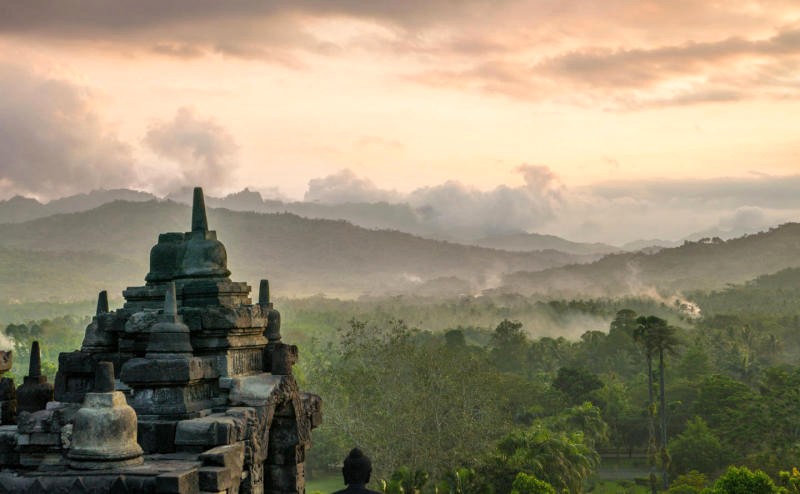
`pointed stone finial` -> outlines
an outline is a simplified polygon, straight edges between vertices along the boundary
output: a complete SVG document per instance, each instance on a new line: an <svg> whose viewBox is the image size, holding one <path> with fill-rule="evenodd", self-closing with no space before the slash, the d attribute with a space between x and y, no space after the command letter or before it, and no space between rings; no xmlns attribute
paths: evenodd
<svg viewBox="0 0 800 494"><path fill-rule="evenodd" d="M208 225L204 201L203 191L201 187L194 187L192 217L192 231L208 231Z"/></svg>
<svg viewBox="0 0 800 494"><path fill-rule="evenodd" d="M115 381L113 364L111 362L103 361L98 363L95 374L94 393L109 393L115 391Z"/></svg>
<svg viewBox="0 0 800 494"><path fill-rule="evenodd" d="M174 282L169 282L166 289L164 305L164 314L167 316L173 316L177 315L177 311L176 288Z"/></svg>
<svg viewBox="0 0 800 494"><path fill-rule="evenodd" d="M35 340L32 344L30 355L29 369L28 376L33 377L37 377L41 376L41 359L39 342Z"/></svg>
<svg viewBox="0 0 800 494"><path fill-rule="evenodd" d="M97 302L96 315L98 315L109 312L109 308L107 292L108 291L104 290L99 293Z"/></svg>
<svg viewBox="0 0 800 494"><path fill-rule="evenodd" d="M270 300L269 281L266 279L262 279L260 282L259 293L258 304L262 306L266 306L270 304Z"/></svg>

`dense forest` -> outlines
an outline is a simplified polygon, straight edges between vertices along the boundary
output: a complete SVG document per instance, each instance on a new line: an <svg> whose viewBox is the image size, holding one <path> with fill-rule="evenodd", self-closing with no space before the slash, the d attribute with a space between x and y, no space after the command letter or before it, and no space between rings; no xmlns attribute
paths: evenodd
<svg viewBox="0 0 800 494"><path fill-rule="evenodd" d="M535 493L560 492L649 492L653 488L674 493L721 492L795 492L800 481L800 431L795 424L800 413L800 368L795 357L800 349L800 270L791 269L718 291L692 293L686 297L700 306L688 311L688 301L661 302L646 298L543 300L513 294L436 300L406 296L341 300L322 297L278 300L285 321L284 338L300 345L301 357L296 373L304 388L324 396L326 424L316 431L307 469L311 479L335 475L343 452L357 444L373 457L376 478L385 492ZM44 369L52 380L59 352L79 347L88 318L67 316L5 324L2 332L15 351L14 376L23 376L30 342L42 340ZM610 480L599 474L613 464L630 465L635 472L630 478ZM750 486L745 491L726 490L725 483Z"/></svg>

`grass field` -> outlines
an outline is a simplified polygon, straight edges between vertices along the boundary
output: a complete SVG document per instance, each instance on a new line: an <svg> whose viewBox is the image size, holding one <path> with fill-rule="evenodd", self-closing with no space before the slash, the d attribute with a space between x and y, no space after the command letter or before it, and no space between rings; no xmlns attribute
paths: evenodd
<svg viewBox="0 0 800 494"><path fill-rule="evenodd" d="M312 494L317 491L327 494L331 493L344 488L343 481L341 475L335 475L337 476L323 477L306 481L306 493ZM372 486L373 490L376 487Z"/></svg>

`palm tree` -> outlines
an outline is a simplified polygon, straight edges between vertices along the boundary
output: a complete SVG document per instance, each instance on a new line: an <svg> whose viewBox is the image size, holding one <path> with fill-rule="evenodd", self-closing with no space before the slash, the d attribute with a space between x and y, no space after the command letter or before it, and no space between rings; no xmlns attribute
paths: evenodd
<svg viewBox="0 0 800 494"><path fill-rule="evenodd" d="M650 427L650 443L648 451L651 456L651 489L654 494L656 490L654 479L654 457L654 421L655 409L653 398L652 359L657 354L659 359L659 377L661 437L661 446L660 451L661 455L663 488L668 489L668 483L667 469L669 461L667 446L667 419L666 415L664 357L666 353L674 355L680 340L675 336L675 328L668 325L666 320L653 316L640 316L637 320L638 325L634 332L634 339L643 347L648 365L648 380Z"/></svg>

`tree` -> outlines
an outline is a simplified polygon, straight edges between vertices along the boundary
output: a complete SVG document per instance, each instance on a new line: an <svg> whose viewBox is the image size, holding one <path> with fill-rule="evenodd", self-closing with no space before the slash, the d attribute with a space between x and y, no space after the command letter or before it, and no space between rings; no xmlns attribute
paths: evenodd
<svg viewBox="0 0 800 494"><path fill-rule="evenodd" d="M495 366L502 371L525 374L525 358L527 353L528 341L521 322L505 319L499 323L491 337L490 344L491 348L490 357Z"/></svg>
<svg viewBox="0 0 800 494"><path fill-rule="evenodd" d="M576 405L588 401L590 393L603 387L602 381L594 374L583 369L567 367L560 367L556 377L553 381L552 386L563 394L567 402L572 405Z"/></svg>
<svg viewBox="0 0 800 494"><path fill-rule="evenodd" d="M661 442L660 454L661 458L663 489L667 489L669 484L667 471L669 462L669 458L667 446L667 425L665 391L664 358L665 354L675 354L679 341L675 335L675 328L668 325L666 320L653 316L640 316L637 320L638 325L634 332L634 339L643 347L648 365L648 387L650 404L651 429L654 414L652 367L652 358L657 355L659 359ZM651 484L651 490L655 494L655 486ZM651 457L651 468L655 466ZM651 436L651 450L653 441Z"/></svg>
<svg viewBox="0 0 800 494"><path fill-rule="evenodd" d="M511 494L557 494L556 491L551 484L538 479L535 476L529 475L523 472L519 472L513 483Z"/></svg>
<svg viewBox="0 0 800 494"><path fill-rule="evenodd" d="M707 485L707 479L705 475L695 470L692 470L683 475L679 475L672 483L668 491L668 494L700 494Z"/></svg>
<svg viewBox="0 0 800 494"><path fill-rule="evenodd" d="M423 468L437 478L457 465L469 465L477 451L490 451L497 440L513 428L513 414L541 401L542 387L517 375L501 372L491 365L484 351L476 353L471 346L447 346L446 339L408 328L402 321L372 325L354 321L341 332L339 346L323 352L313 367L307 368L308 389L326 397L326 439L338 444L363 445L368 448L375 467L374 477L388 479L392 472L404 465L414 470ZM320 466L337 462L338 456L320 459Z"/></svg>
<svg viewBox="0 0 800 494"><path fill-rule="evenodd" d="M687 428L672 441L671 450L672 458L671 471L678 474L684 474L692 470L710 474L720 469L727 461L725 449L718 438L702 418L696 417L687 423Z"/></svg>
<svg viewBox="0 0 800 494"><path fill-rule="evenodd" d="M731 466L715 483L713 489L711 489L711 494L778 494L780 491L769 476L761 470L751 471L746 467L739 467Z"/></svg>
<svg viewBox="0 0 800 494"><path fill-rule="evenodd" d="M583 484L599 464L599 456L596 450L587 443L582 432L577 431L569 432L552 430L540 421L527 429L515 431L507 435L499 442L496 453L488 459L481 469L481 473L494 487L496 492L510 492L514 478L520 472L524 472L548 483L560 491L565 490L572 493L583 493Z"/></svg>

